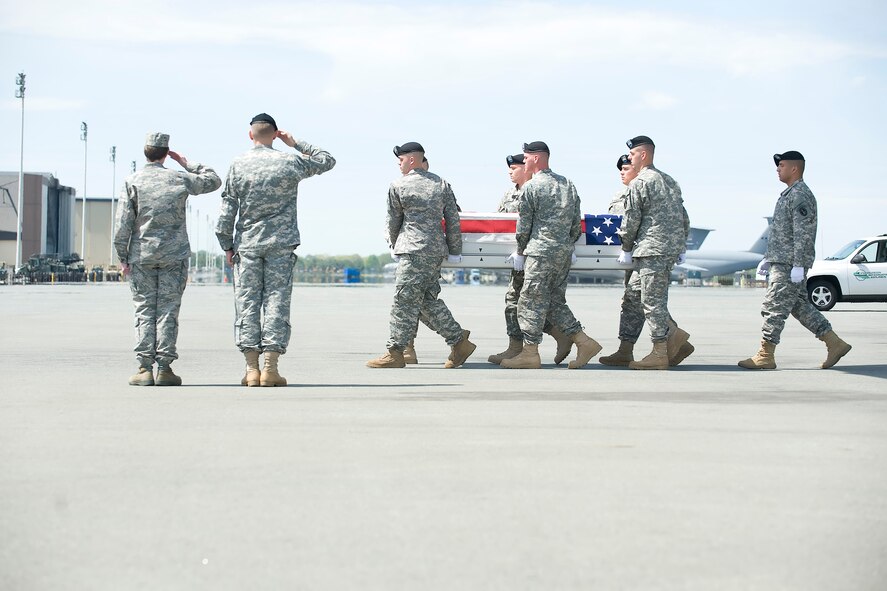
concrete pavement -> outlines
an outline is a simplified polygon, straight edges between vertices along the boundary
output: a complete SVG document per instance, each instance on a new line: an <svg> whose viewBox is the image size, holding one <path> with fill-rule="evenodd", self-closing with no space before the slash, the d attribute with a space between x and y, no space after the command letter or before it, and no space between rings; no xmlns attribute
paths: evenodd
<svg viewBox="0 0 887 591"><path fill-rule="evenodd" d="M832 370L819 370L826 348L791 318L777 353L778 371L748 372L735 366L759 346L761 289L675 288L671 296L671 312L691 336L697 352L672 372L641 372L592 364L581 371L552 366L553 340L543 344L543 370L504 370L485 361L507 345L502 314L505 286L445 286L442 295L479 348L463 369L442 370L448 348L422 325L417 342L420 365L399 370L370 370L363 363L384 351L393 286L295 286L292 343L280 366L289 388L241 388L242 357L233 346L233 298L230 286L188 286L182 308L177 369L186 384L179 388L135 388L125 382L135 369L131 302L127 285L100 285L0 286L0 589L798 589L884 589L887 577L887 304L840 304L827 316L854 350ZM569 304L608 354L616 348L620 289L580 286L567 291ZM642 356L650 349L645 334L637 349Z"/></svg>

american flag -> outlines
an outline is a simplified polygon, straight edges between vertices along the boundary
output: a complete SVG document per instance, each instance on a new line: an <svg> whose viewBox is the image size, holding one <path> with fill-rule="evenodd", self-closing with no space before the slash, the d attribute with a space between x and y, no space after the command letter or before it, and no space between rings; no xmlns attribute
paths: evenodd
<svg viewBox="0 0 887 591"><path fill-rule="evenodd" d="M622 217L615 215L597 215L585 214L583 221L583 226L582 230L585 236L585 245L595 245L610 246L621 245L621 241L616 232L621 225Z"/></svg>

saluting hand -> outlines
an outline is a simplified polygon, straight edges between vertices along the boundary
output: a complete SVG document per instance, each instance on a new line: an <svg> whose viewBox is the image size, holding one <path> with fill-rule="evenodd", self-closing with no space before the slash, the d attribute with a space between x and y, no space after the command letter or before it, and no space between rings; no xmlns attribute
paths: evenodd
<svg viewBox="0 0 887 591"><path fill-rule="evenodd" d="M186 158L182 155L174 151L170 150L168 153L169 157L181 165L182 167L187 169L188 162Z"/></svg>
<svg viewBox="0 0 887 591"><path fill-rule="evenodd" d="M282 130L278 130L276 137L282 140L287 146L291 147L295 147L295 140L291 133Z"/></svg>

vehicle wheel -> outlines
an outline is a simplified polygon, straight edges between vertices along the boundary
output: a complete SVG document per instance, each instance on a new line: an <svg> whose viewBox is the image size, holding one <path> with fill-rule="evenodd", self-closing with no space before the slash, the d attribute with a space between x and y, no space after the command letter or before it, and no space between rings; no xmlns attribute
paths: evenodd
<svg viewBox="0 0 887 591"><path fill-rule="evenodd" d="M820 311L826 311L832 309L837 302L838 294L833 284L826 280L820 279L812 281L808 284L808 296L811 303Z"/></svg>

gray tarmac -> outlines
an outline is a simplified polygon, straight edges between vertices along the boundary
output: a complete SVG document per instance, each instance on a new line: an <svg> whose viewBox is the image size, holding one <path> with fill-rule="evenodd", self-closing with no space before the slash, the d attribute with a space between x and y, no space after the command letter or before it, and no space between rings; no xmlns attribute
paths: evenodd
<svg viewBox="0 0 887 591"><path fill-rule="evenodd" d="M671 312L692 337L697 353L669 372L640 372L593 363L580 371L553 366L554 341L542 344L543 370L507 370L486 363L486 356L504 349L503 286L445 286L442 295L479 348L463 369L444 370L447 345L423 326L416 341L420 365L396 370L369 370L363 363L384 351L393 285L295 286L292 341L280 368L291 384L285 388L240 388L243 362L233 343L233 294L230 286L188 286L180 319L179 360L174 367L186 384L181 388L129 387L126 380L134 371L132 305L127 285L0 286L0 589L518 589L883 590L887 583L887 304L841 304L827 314L837 332L855 347L833 370L819 370L826 348L791 318L777 352L778 371L750 372L735 366L759 347L761 289L673 288ZM620 289L609 287L570 287L568 302L607 354L616 349ZM649 351L645 333L638 352Z"/></svg>

